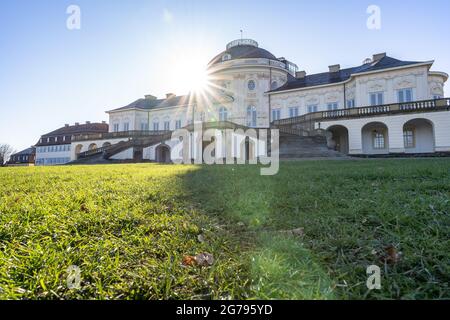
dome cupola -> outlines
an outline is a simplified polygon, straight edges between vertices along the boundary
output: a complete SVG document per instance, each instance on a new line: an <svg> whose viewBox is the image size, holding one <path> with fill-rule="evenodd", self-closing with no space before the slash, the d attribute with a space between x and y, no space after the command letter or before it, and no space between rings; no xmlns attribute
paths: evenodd
<svg viewBox="0 0 450 320"><path fill-rule="evenodd" d="M227 44L225 51L213 58L209 64L211 66L224 62L232 60L254 58L259 58L273 60L277 60L277 58L271 53L265 49L259 48L259 44L255 40L249 39L239 39L231 42Z"/></svg>

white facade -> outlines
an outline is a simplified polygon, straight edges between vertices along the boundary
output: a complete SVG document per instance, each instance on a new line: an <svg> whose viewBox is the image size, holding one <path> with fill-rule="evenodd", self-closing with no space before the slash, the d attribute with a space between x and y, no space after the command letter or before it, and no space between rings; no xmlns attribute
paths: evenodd
<svg viewBox="0 0 450 320"><path fill-rule="evenodd" d="M36 148L36 155L35 164L38 166L59 165L64 164L70 162L73 157L71 151L71 144L61 144L63 145L40 146Z"/></svg>
<svg viewBox="0 0 450 320"><path fill-rule="evenodd" d="M377 154L400 153L421 153L450 152L450 111L444 112L436 112L375 117L346 120L327 121L316 124L316 126L326 130L331 130L334 128L345 128L348 132L348 144L349 154L354 155L360 155L365 154L370 155ZM384 143L384 148L374 148L374 130L383 135ZM409 139L405 134L405 129L410 129L413 131L411 144L404 143Z"/></svg>
<svg viewBox="0 0 450 320"><path fill-rule="evenodd" d="M352 78L342 83L297 89L271 94L272 100L271 104L272 108L281 110L281 119L289 117L289 109L294 107L299 108L299 114L302 115L308 113L308 106L317 106L317 111L327 111L328 104L338 103L338 109L346 109L348 100L353 100L355 107L371 106L371 95L376 94L382 94L382 104L387 104L398 103L398 95L400 90L411 89L412 93L412 101L428 100L444 97L444 84L448 77L446 74L428 71L433 62L429 62L421 65L404 67L393 70L383 70L372 73L356 75Z"/></svg>

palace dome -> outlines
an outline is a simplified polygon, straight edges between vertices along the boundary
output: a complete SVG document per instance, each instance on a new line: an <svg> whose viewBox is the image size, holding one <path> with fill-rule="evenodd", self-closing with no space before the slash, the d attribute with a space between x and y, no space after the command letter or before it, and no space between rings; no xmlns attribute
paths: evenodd
<svg viewBox="0 0 450 320"><path fill-rule="evenodd" d="M278 60L273 54L266 50L259 47L258 43L256 41L249 39L240 39L231 42L227 45L226 50L219 54L211 60L208 66L212 66L217 64L231 60L241 59L256 58L261 58L273 60Z"/></svg>

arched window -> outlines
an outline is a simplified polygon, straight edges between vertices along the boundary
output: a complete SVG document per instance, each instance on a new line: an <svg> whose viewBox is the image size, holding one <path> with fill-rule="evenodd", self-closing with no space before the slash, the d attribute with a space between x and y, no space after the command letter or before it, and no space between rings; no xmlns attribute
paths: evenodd
<svg viewBox="0 0 450 320"><path fill-rule="evenodd" d="M247 126L250 127L256 127L257 119L257 114L256 107L254 106L248 106L247 111Z"/></svg>
<svg viewBox="0 0 450 320"><path fill-rule="evenodd" d="M227 108L223 107L222 106L219 110L219 121L223 122L228 121L228 112Z"/></svg>
<svg viewBox="0 0 450 320"><path fill-rule="evenodd" d="M153 121L153 131L159 131L159 119L157 118L156 117Z"/></svg>
<svg viewBox="0 0 450 320"><path fill-rule="evenodd" d="M256 82L253 80L249 80L248 83L248 90L250 91L254 91L256 87Z"/></svg>
<svg viewBox="0 0 450 320"><path fill-rule="evenodd" d="M166 131L170 131L170 119L169 117L165 117L164 120L164 130Z"/></svg>

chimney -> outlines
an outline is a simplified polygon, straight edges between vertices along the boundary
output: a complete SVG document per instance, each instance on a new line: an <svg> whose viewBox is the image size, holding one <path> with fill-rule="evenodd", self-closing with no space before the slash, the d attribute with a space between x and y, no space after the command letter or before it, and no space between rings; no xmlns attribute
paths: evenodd
<svg viewBox="0 0 450 320"><path fill-rule="evenodd" d="M107 124L107 122L106 121L102 121L102 124Z"/></svg>
<svg viewBox="0 0 450 320"><path fill-rule="evenodd" d="M79 126L80 125L78 121L77 123L76 121L75 126Z"/></svg>
<svg viewBox="0 0 450 320"><path fill-rule="evenodd" d="M86 121L86 125L88 125L92 123L90 121Z"/></svg>
<svg viewBox="0 0 450 320"><path fill-rule="evenodd" d="M386 53L381 53L377 54L374 54L373 57L373 62L374 62L378 61L384 58L385 56L386 58Z"/></svg>
<svg viewBox="0 0 450 320"><path fill-rule="evenodd" d="M299 79L304 79L306 76L306 71L299 71L297 72L296 73L296 78Z"/></svg>
<svg viewBox="0 0 450 320"><path fill-rule="evenodd" d="M145 95L145 99L148 100L157 100L157 97L149 94L150 95Z"/></svg>
<svg viewBox="0 0 450 320"><path fill-rule="evenodd" d="M65 128L68 128L70 125L69 124L65 124Z"/></svg>
<svg viewBox="0 0 450 320"><path fill-rule="evenodd" d="M176 97L177 96L173 93L169 93L167 94L166 95L167 100L168 99Z"/></svg>
<svg viewBox="0 0 450 320"><path fill-rule="evenodd" d="M329 67L329 72L332 73L336 73L340 71L340 65L338 64L330 66Z"/></svg>

